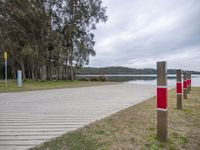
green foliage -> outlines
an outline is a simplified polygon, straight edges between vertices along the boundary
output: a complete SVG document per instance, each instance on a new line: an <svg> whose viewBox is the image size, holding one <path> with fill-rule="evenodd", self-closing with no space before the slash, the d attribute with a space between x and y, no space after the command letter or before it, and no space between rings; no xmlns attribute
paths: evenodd
<svg viewBox="0 0 200 150"><path fill-rule="evenodd" d="M0 43L1 57L4 50L7 51L10 60L8 64L11 68L10 72L13 74L13 78L15 78L15 73L18 69L22 70L24 79L28 78L31 79L41 79L43 80L56 78L57 79L70 77L70 79L74 79L74 76L76 69L81 67L85 64L89 64L89 56L95 56L94 43L95 45L93 30L96 30L96 24L100 22L105 22L107 19L106 12L106 8L102 6L102 0L84 0L86 1L78 0L39 0L35 1L23 0L0 0Z"/></svg>
<svg viewBox="0 0 200 150"><path fill-rule="evenodd" d="M90 81L99 81L103 82L108 81L108 80L109 79L104 76L100 76L96 77L92 77L91 76Z"/></svg>

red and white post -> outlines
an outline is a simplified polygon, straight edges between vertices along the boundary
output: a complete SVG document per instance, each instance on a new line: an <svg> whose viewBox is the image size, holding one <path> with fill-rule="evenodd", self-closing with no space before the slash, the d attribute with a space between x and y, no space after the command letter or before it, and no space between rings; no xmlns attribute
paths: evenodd
<svg viewBox="0 0 200 150"><path fill-rule="evenodd" d="M184 99L187 99L187 74L185 72L183 75L183 86L184 90L183 91L183 95Z"/></svg>
<svg viewBox="0 0 200 150"><path fill-rule="evenodd" d="M192 77L190 73L189 78L189 85L190 83L189 89L191 92L192 87L191 83L192 85Z"/></svg>
<svg viewBox="0 0 200 150"><path fill-rule="evenodd" d="M180 69L176 71L177 80L176 84L176 88L177 100L177 109L182 109L182 69L181 71Z"/></svg>
<svg viewBox="0 0 200 150"><path fill-rule="evenodd" d="M167 100L167 90L168 92L167 83L167 62L163 61L164 62L157 62L157 132L158 140L163 141L161 142L166 142L167 138L167 107L168 109Z"/></svg>
<svg viewBox="0 0 200 150"><path fill-rule="evenodd" d="M188 94L191 90L191 75L192 74L188 73L188 80L187 78L188 82Z"/></svg>
<svg viewBox="0 0 200 150"><path fill-rule="evenodd" d="M190 85L189 73L187 73L187 92L189 95L190 89L189 87Z"/></svg>

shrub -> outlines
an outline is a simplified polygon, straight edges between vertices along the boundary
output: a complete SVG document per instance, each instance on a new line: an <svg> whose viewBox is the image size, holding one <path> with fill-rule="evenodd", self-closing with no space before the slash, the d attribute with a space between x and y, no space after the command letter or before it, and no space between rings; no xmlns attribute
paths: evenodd
<svg viewBox="0 0 200 150"><path fill-rule="evenodd" d="M89 81L89 79L87 78L81 78L77 80L81 81Z"/></svg>
<svg viewBox="0 0 200 150"><path fill-rule="evenodd" d="M99 78L99 81L103 82L108 81L108 78L105 76L99 76L98 80Z"/></svg>
<svg viewBox="0 0 200 150"><path fill-rule="evenodd" d="M92 77L91 76L90 81L99 81L98 77Z"/></svg>

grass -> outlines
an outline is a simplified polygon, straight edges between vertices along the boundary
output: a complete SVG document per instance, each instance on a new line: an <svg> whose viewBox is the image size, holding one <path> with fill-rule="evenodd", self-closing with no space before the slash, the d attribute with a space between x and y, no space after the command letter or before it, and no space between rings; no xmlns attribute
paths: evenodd
<svg viewBox="0 0 200 150"><path fill-rule="evenodd" d="M53 80L55 81L32 81L28 80L23 82L23 86L21 87L17 87L16 81L12 80L10 80L8 81L8 85L6 88L4 81L0 80L0 93L15 92L27 91L38 90L54 89L63 88L83 87L90 86L106 85L110 84L114 84L114 82L100 82L82 81L76 81L78 80L73 81L57 80L59 81Z"/></svg>
<svg viewBox="0 0 200 150"><path fill-rule="evenodd" d="M128 108L108 117L101 120L95 122L77 130L61 136L46 142L32 149L33 150L99 150L107 150L130 149L158 150L162 149L177 150L183 149L200 150L200 87L195 87L188 96L188 100L183 100L183 110L176 110L176 98L175 89L169 91L169 95L168 108L168 138L166 143L160 142L157 140L156 131L156 107L155 109L156 98L154 97L147 100L137 105Z"/></svg>

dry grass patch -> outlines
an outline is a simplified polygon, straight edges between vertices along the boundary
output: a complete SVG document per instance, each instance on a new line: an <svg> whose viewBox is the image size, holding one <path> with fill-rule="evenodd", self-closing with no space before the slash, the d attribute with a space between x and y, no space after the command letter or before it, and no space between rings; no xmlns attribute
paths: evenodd
<svg viewBox="0 0 200 150"><path fill-rule="evenodd" d="M137 105L133 106L129 108L119 112L106 118L98 121L80 129L51 140L33 149L34 150L68 150L66 149L77 150L79 149L84 150L94 150L99 149L103 150L140 149L147 149L152 150L165 149L176 150L183 149L200 150L200 87L196 88L193 88L191 93L188 97L188 100L183 100L183 110L176 110L176 95L174 89L169 92L169 103L168 118L169 134L167 142L163 143L158 141L156 135L156 107L155 109L156 98L154 97Z"/></svg>

